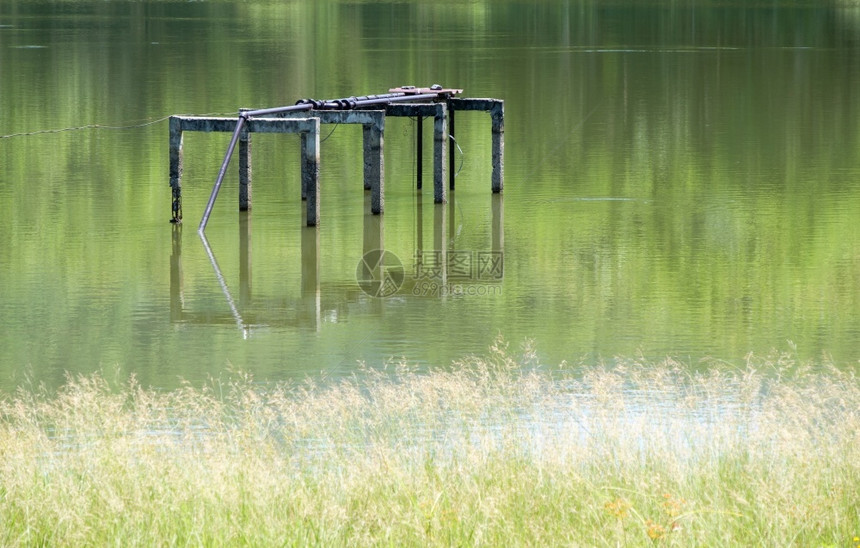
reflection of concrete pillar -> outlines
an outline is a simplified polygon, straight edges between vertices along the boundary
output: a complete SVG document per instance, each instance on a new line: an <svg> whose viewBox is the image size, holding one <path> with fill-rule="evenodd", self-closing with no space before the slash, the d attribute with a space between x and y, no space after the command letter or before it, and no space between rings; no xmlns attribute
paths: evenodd
<svg viewBox="0 0 860 548"><path fill-rule="evenodd" d="M449 195L448 210L448 237L450 241L455 241L457 234L457 225L456 227L457 220L455 198L453 193Z"/></svg>
<svg viewBox="0 0 860 548"><path fill-rule="evenodd" d="M442 285L447 285L447 266L448 262L447 257L448 244L447 217L448 208L443 204L436 204L434 207L434 253L433 259L438 270L438 277L435 281Z"/></svg>
<svg viewBox="0 0 860 548"><path fill-rule="evenodd" d="M308 119L309 131L301 133L302 175L302 195L307 201L307 209L306 222L307 226L317 226L319 221L320 183L319 179L320 163L320 122L319 118Z"/></svg>
<svg viewBox="0 0 860 548"><path fill-rule="evenodd" d="M384 215L365 214L363 228L363 257L374 250L384 251ZM372 268L370 274L373 280L381 282L385 279L385 270L386 265L384 261L378 260L382 256L371 256ZM380 303L376 302L382 299L373 299L373 306L375 310L379 310Z"/></svg>
<svg viewBox="0 0 860 548"><path fill-rule="evenodd" d="M312 309L316 329L319 330L321 326L321 297L319 273L320 269L320 230L318 226L310 226L301 228L301 294L303 299Z"/></svg>
<svg viewBox="0 0 860 548"><path fill-rule="evenodd" d="M373 250L384 250L384 217L377 215L369 215L365 214L364 218L363 233L363 254Z"/></svg>
<svg viewBox="0 0 860 548"><path fill-rule="evenodd" d="M246 124L240 132L239 141L239 211L246 211L250 209L251 205L251 135Z"/></svg>
<svg viewBox="0 0 860 548"><path fill-rule="evenodd" d="M301 229L301 284L302 296L307 295L316 294L320 288L319 281L320 259L320 238L319 227L305 227Z"/></svg>
<svg viewBox="0 0 860 548"><path fill-rule="evenodd" d="M174 225L172 236L172 253L170 257L170 316L171 322L177 322L181 321L184 307L184 299L183 278L181 256L181 224Z"/></svg>
<svg viewBox="0 0 860 548"><path fill-rule="evenodd" d="M239 299L240 307L243 309L251 303L252 297L251 282L252 278L251 271L251 215L247 211L239 213L239 261L240 295Z"/></svg>
<svg viewBox="0 0 860 548"><path fill-rule="evenodd" d="M445 104L440 103L436 105L436 113L434 117L434 201L437 203L444 203L447 199L447 187L445 183L445 175L447 171L448 130L446 117L447 110Z"/></svg>
<svg viewBox="0 0 860 548"><path fill-rule="evenodd" d="M173 222L177 222L181 221L181 179L183 168L183 133L181 127L181 121L178 117L172 116L169 119L169 181L172 191L172 218Z"/></svg>
<svg viewBox="0 0 860 548"><path fill-rule="evenodd" d="M490 111L492 123L492 191L497 194L503 190L504 176L503 177L504 165L504 101L495 101Z"/></svg>
<svg viewBox="0 0 860 548"><path fill-rule="evenodd" d="M504 215L503 198L502 194L492 194L492 250L502 252L504 251L504 231L503 227L504 223Z"/></svg>
<svg viewBox="0 0 860 548"><path fill-rule="evenodd" d="M416 195L416 240L417 252L420 256L420 253L423 248L423 202L422 196L420 193Z"/></svg>
<svg viewBox="0 0 860 548"><path fill-rule="evenodd" d="M424 271L424 259L423 226L424 221L423 216L423 199L421 193L416 193L415 232L416 236L415 247L413 254L413 266L412 273L414 282L418 275Z"/></svg>

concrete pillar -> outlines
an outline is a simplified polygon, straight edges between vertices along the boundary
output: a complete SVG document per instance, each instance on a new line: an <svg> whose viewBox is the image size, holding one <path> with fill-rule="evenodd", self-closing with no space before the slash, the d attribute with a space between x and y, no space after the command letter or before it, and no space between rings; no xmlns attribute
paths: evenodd
<svg viewBox="0 0 860 548"><path fill-rule="evenodd" d="M447 199L445 175L447 171L447 165L446 158L448 147L447 110L445 104L440 103L436 105L436 113L434 117L434 203L445 203Z"/></svg>
<svg viewBox="0 0 860 548"><path fill-rule="evenodd" d="M381 110L376 116L375 123L370 124L365 143L365 153L370 161L365 167L365 179L370 178L371 202L371 214L381 214L384 210L384 128L385 114Z"/></svg>
<svg viewBox="0 0 860 548"><path fill-rule="evenodd" d="M301 200L303 201L307 199L308 188L310 183L311 174L308 170L313 166L306 165L306 152L309 146L308 139L311 138L311 132L301 132L300 135L301 163Z"/></svg>
<svg viewBox="0 0 860 548"><path fill-rule="evenodd" d="M239 211L246 211L250 209L251 203L251 135L246 124L240 132L239 143Z"/></svg>
<svg viewBox="0 0 860 548"><path fill-rule="evenodd" d="M363 184L365 190L371 190L372 186L372 183L370 175L373 168L373 157L371 145L371 140L372 124L362 124L363 146Z"/></svg>
<svg viewBox="0 0 860 548"><path fill-rule="evenodd" d="M416 188L421 191L423 184L423 115L419 115L416 120Z"/></svg>
<svg viewBox="0 0 860 548"><path fill-rule="evenodd" d="M449 148L448 154L449 160L449 164L448 168L449 172L449 190L455 190L456 162L456 157L455 152L456 148L455 129L455 108L453 102L449 101L447 106L448 110L448 126L449 138L452 142Z"/></svg>
<svg viewBox="0 0 860 548"><path fill-rule="evenodd" d="M319 179L320 163L320 118L309 119L309 132L302 132L302 187L306 194L307 206L306 226L317 226L319 221L320 203L320 183Z"/></svg>
<svg viewBox="0 0 860 548"><path fill-rule="evenodd" d="M172 116L169 119L169 181L172 191L172 214L171 221L176 223L181 222L182 215L181 206L181 179L183 168L183 135L180 118Z"/></svg>
<svg viewBox="0 0 860 548"><path fill-rule="evenodd" d="M496 101L493 106L490 113L492 122L492 192L497 193L502 192L504 181L504 101Z"/></svg>

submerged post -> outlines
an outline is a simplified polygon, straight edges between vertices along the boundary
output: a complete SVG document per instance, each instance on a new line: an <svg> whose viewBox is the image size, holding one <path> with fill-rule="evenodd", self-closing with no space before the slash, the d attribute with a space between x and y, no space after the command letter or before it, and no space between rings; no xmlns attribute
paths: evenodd
<svg viewBox="0 0 860 548"><path fill-rule="evenodd" d="M378 215L384 211L384 137L385 111L381 110L356 113L355 117L364 120L369 116L370 120L362 124L363 131L364 183L364 188L371 191L371 212Z"/></svg>
<svg viewBox="0 0 860 548"><path fill-rule="evenodd" d="M456 145L455 132L455 107L453 102L449 99L447 105L448 113L448 132L449 138L452 142L448 152L449 164L448 168L449 172L449 190L455 190L456 162L456 158L454 153Z"/></svg>
<svg viewBox="0 0 860 548"><path fill-rule="evenodd" d="M317 226L319 221L320 205L320 186L319 182L320 160L320 118L312 118L307 120L308 128L301 133L302 163L302 190L307 201L306 226Z"/></svg>
<svg viewBox="0 0 860 548"><path fill-rule="evenodd" d="M448 144L447 109L444 103L435 103L434 128L434 201L437 203L443 203L447 201L446 185L445 176L447 170L446 159Z"/></svg>
<svg viewBox="0 0 860 548"><path fill-rule="evenodd" d="M239 211L248 211L251 206L251 183L252 179L251 158L251 134L245 126L240 133L239 140Z"/></svg>
<svg viewBox="0 0 860 548"><path fill-rule="evenodd" d="M371 181L369 174L372 168L372 156L370 144L370 136L372 128L370 124L362 124L362 131L363 155L363 185L365 190L370 190L372 187Z"/></svg>
<svg viewBox="0 0 860 548"><path fill-rule="evenodd" d="M181 184L183 153L182 149L183 141L183 136L180 119L175 116L171 116L169 120L169 179L172 192L172 215L171 222L176 224L181 223L182 218L181 195Z"/></svg>
<svg viewBox="0 0 860 548"><path fill-rule="evenodd" d="M491 118L492 144L492 193L499 193L503 191L504 181L504 101L497 99L475 98L452 98L447 101L451 111L479 111L489 113ZM453 127L453 120L449 126ZM453 173L451 182L453 186Z"/></svg>
<svg viewBox="0 0 860 548"><path fill-rule="evenodd" d="M423 116L419 115L416 124L416 170L417 174L416 187L420 191L422 188L423 156Z"/></svg>
<svg viewBox="0 0 860 548"><path fill-rule="evenodd" d="M433 161L434 203L448 202L447 190L455 188L456 162L453 151L455 111L487 111L492 119L492 191L499 194L503 189L504 125L504 102L496 99L461 99L453 96L463 91L434 85L429 88L402 87L389 90L388 94L319 101L312 99L303 99L293 105L253 110L241 109L237 119L176 116L170 118L170 183L173 193L172 222L179 223L182 217L181 191L183 131L230 131L233 135L198 229L202 233L205 229L233 153L238 144L239 152L239 211L250 210L252 203L252 187L251 134L255 132L282 133L301 133L301 198L307 201L307 224L314 227L319 221L320 124L362 124L363 136L364 188L371 191L370 206L372 214L381 214L384 210L384 129L386 116L409 116L416 120L416 139L417 187L421 189L423 177L423 122L426 117L433 116ZM304 119L292 116L301 112L309 112Z"/></svg>
<svg viewBox="0 0 860 548"><path fill-rule="evenodd" d="M492 192L497 193L502 192L504 180L503 172L504 168L504 101L495 101L490 111L492 123Z"/></svg>
<svg viewBox="0 0 860 548"><path fill-rule="evenodd" d="M301 196L306 202L307 209L306 222L309 226L315 226L319 221L319 184L320 158L319 149L320 119L316 117L310 118L253 118L248 121L247 126L248 133L299 133L301 141Z"/></svg>
<svg viewBox="0 0 860 548"><path fill-rule="evenodd" d="M371 202L371 214L381 214L384 210L384 129L385 114L384 111L378 111L375 115L374 123L369 124L368 143L366 143L366 151L369 157L369 170L365 175L370 178Z"/></svg>

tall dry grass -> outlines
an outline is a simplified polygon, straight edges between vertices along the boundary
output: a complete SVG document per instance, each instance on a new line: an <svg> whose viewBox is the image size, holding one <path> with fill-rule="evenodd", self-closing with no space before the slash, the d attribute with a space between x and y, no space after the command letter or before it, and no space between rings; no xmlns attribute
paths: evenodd
<svg viewBox="0 0 860 548"><path fill-rule="evenodd" d="M511 545L628 546L657 544L677 546L858 546L860 533L860 383L852 371L822 363L802 364L790 356L749 357L743 367L623 358L602 366L565 366L551 370L536 367L529 353L515 358L500 341L483 357L465 359L448 368L419 373L400 363L383 372L365 369L351 379L263 386L243 377L165 392L144 388L132 381L113 387L101 376L72 377L59 391L21 390L0 402L0 542L4 545L260 545Z"/></svg>

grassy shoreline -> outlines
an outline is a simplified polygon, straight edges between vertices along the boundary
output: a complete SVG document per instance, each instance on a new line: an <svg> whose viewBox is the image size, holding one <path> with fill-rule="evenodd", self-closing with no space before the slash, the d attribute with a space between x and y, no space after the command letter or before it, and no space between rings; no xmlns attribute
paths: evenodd
<svg viewBox="0 0 860 548"><path fill-rule="evenodd" d="M825 363L801 364L789 356L749 357L744 368L623 358L603 367L564 367L550 372L528 365L528 356L514 358L500 342L483 357L468 358L443 370L417 372L402 364L383 372L370 370L339 382L261 385L241 376L228 382L161 392L129 383L111 387L102 376L72 377L57 393L24 389L0 400L0 542L4 545L398 545L749 546L857 546L860 533L860 379Z"/></svg>

